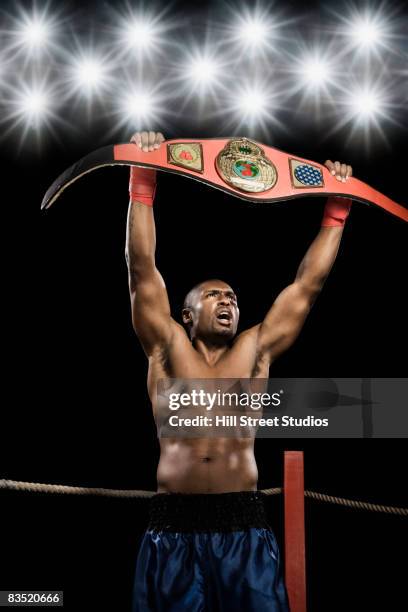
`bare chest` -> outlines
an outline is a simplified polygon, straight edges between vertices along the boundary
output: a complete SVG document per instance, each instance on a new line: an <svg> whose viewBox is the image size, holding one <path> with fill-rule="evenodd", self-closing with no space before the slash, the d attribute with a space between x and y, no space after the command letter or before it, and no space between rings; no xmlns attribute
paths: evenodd
<svg viewBox="0 0 408 612"><path fill-rule="evenodd" d="M215 365L208 365L202 355L197 352L189 342L178 342L167 351L163 351L150 358L149 365L148 384L150 396L153 400L157 384L160 379L227 379L268 378L269 370L269 364L263 355L258 352L256 342L242 341L230 348Z"/></svg>

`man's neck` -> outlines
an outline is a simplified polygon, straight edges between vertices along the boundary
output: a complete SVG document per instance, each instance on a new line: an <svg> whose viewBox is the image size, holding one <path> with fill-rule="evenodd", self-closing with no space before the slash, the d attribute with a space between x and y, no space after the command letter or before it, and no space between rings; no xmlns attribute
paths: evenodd
<svg viewBox="0 0 408 612"><path fill-rule="evenodd" d="M228 343L222 343L213 342L210 340L203 340L199 338L195 338L192 342L193 346L197 351L204 359L209 366L215 366L222 357L229 349Z"/></svg>

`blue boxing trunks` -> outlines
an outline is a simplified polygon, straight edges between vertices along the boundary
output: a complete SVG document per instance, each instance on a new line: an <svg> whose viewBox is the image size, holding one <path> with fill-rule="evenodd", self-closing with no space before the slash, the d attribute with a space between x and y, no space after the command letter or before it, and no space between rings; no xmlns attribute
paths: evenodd
<svg viewBox="0 0 408 612"><path fill-rule="evenodd" d="M142 539L136 566L132 612L228 612L232 611L255 612L289 612L287 597L282 576L278 546L274 535L267 522L263 502L263 495L259 490L217 494L156 494L151 501L149 525Z"/></svg>

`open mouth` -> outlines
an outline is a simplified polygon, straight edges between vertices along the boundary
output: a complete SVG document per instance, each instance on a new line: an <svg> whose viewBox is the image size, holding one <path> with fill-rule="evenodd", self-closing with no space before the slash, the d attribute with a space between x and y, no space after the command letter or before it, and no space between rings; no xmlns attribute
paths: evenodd
<svg viewBox="0 0 408 612"><path fill-rule="evenodd" d="M230 311L228 310L220 310L216 313L216 317L217 321L223 325L230 325L232 321L232 315Z"/></svg>

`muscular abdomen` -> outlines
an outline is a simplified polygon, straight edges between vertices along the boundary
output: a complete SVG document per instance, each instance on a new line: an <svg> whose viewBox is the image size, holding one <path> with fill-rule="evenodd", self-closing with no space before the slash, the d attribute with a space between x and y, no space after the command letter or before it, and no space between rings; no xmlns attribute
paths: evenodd
<svg viewBox="0 0 408 612"><path fill-rule="evenodd" d="M158 492L203 493L215 493L253 490L257 489L257 480L258 474L254 454L254 439L233 439L227 438L205 439L177 439L161 438L161 455L157 473L158 487Z"/></svg>

